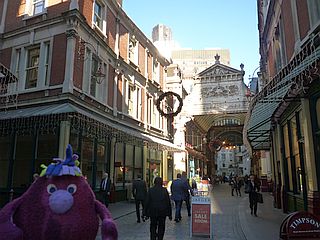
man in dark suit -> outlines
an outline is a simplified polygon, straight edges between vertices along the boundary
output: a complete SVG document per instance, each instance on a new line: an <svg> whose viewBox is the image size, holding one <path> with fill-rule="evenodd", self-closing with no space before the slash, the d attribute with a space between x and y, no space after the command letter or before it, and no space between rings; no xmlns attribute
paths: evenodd
<svg viewBox="0 0 320 240"><path fill-rule="evenodd" d="M146 183L145 181L141 179L141 175L139 174L137 177L137 179L133 181L132 188L132 192L134 199L135 197L136 210L137 222L140 223L140 204L142 205L142 209L144 209L145 197L146 199L147 192L147 188ZM143 219L144 221L144 218Z"/></svg>
<svg viewBox="0 0 320 240"><path fill-rule="evenodd" d="M257 218L257 204L258 202L257 195L260 190L260 181L254 176L256 175L251 174L248 183L247 181L248 186L247 187L249 195L249 203L251 211L251 215L254 214Z"/></svg>
<svg viewBox="0 0 320 240"><path fill-rule="evenodd" d="M189 193L188 192L188 186L186 181L182 179L181 180L181 175L179 172L177 175L177 179L174 180L171 185L171 189L172 199L174 200L175 204L175 222L177 222L181 221L181 210L182 202L185 200Z"/></svg>
<svg viewBox="0 0 320 240"><path fill-rule="evenodd" d="M147 195L146 201L146 205L144 210L144 214L148 217L150 217L150 240L163 240L164 235L165 231L165 223L167 215L170 221L172 220L172 214L171 203L169 195L166 188L162 187L163 182L161 177L156 177L154 181L154 185L149 191Z"/></svg>
<svg viewBox="0 0 320 240"><path fill-rule="evenodd" d="M108 207L109 201L110 191L111 185L111 181L108 175L105 171L104 176L100 184L100 190L102 194L102 202L106 205L104 206Z"/></svg>
<svg viewBox="0 0 320 240"><path fill-rule="evenodd" d="M190 199L190 195L193 195L193 191L190 185L189 180L187 177L187 173L186 172L182 172L182 180L186 181L186 183L188 187L187 195L186 196L185 201L188 213L188 216L191 216L191 208Z"/></svg>

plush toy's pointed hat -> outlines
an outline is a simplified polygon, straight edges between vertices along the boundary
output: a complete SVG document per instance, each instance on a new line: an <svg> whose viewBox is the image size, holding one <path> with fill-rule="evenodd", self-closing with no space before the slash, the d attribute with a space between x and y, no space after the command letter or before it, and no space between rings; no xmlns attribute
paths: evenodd
<svg viewBox="0 0 320 240"><path fill-rule="evenodd" d="M79 167L78 168L79 164L78 158L80 157L76 154L73 154L72 147L69 143L66 149L66 157L64 160L59 158L55 158L53 159L54 163L52 163L47 167L43 165L40 166L44 168L44 169L41 173L40 177L41 176L60 176L65 175L80 176L82 175L81 171Z"/></svg>

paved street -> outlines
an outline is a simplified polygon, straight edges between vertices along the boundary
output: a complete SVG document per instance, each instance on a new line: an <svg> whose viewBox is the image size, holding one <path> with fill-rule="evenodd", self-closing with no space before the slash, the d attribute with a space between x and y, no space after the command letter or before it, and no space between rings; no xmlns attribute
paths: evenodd
<svg viewBox="0 0 320 240"><path fill-rule="evenodd" d="M213 207L213 223L214 239L219 240L271 240L278 239L279 233L279 228L282 220L286 215L279 210L272 207L272 196L268 193L264 193L264 204L259 204L258 209L258 217L255 217L250 214L250 210L248 206L248 196L242 193L242 197L231 196L229 184L222 184L214 186L213 197L214 204ZM111 204L109 208L117 224L120 240L141 239L149 239L149 221L140 223L136 223L135 207L134 203L124 202ZM190 219L187 215L185 205L183 205L182 216L182 221L178 223L167 220L166 225L165 240L182 239L205 239L202 237L194 237L190 238L189 233L189 229ZM100 240L101 238L98 233L96 240Z"/></svg>

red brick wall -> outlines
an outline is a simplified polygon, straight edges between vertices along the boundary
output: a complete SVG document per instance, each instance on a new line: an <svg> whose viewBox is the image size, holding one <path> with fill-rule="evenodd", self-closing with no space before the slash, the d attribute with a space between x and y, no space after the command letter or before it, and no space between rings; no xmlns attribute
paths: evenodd
<svg viewBox="0 0 320 240"><path fill-rule="evenodd" d="M113 107L113 103L114 89L114 82L115 72L114 68L110 65L109 64L108 81L108 95L107 104L112 107Z"/></svg>
<svg viewBox="0 0 320 240"><path fill-rule="evenodd" d="M308 31L310 27L309 18L309 14L308 10L307 1L296 1L297 7L298 18L299 24L299 28L301 40L305 38L307 35Z"/></svg>
<svg viewBox="0 0 320 240"><path fill-rule="evenodd" d="M79 59L79 56L77 52L77 49L79 49L79 37L77 37L76 46L76 50L74 60L74 79L73 77L74 86L80 89L82 89L83 72L84 62L84 61Z"/></svg>
<svg viewBox="0 0 320 240"><path fill-rule="evenodd" d="M145 76L145 69L146 71L145 60L146 55L145 53L145 49L139 42L138 51L138 60L139 68L143 76Z"/></svg>
<svg viewBox="0 0 320 240"><path fill-rule="evenodd" d="M116 30L116 18L112 11L109 9L108 8L107 15L107 27L108 45L114 50L115 50L115 46Z"/></svg>
<svg viewBox="0 0 320 240"><path fill-rule="evenodd" d="M0 11L2 15L4 5L4 1L2 1L4 0L0 1Z"/></svg>
<svg viewBox="0 0 320 240"><path fill-rule="evenodd" d="M93 8L93 4L94 0L79 0L79 9L80 11L84 16L90 26L92 25L92 20Z"/></svg>
<svg viewBox="0 0 320 240"><path fill-rule="evenodd" d="M49 0L49 2L47 10L47 18L51 18L55 17L60 16L62 12L65 12L69 10L70 1L65 2L61 3L63 2L59 0Z"/></svg>
<svg viewBox="0 0 320 240"><path fill-rule="evenodd" d="M11 0L9 1L8 2L8 9L6 17L6 24L5 31L10 31L19 28L24 27L24 24L29 25L32 24L43 21L42 15L28 19L24 22L25 21L22 21L25 16L26 4L26 0ZM68 11L70 2L69 1L65 2L61 2L60 0L49 0L48 2L47 13L47 19L55 17L60 16L62 12Z"/></svg>
<svg viewBox="0 0 320 240"><path fill-rule="evenodd" d="M8 6L6 16L5 31L9 31L23 26L22 24L23 24L22 20L25 9L26 0L16 1L11 1L8 1Z"/></svg>
<svg viewBox="0 0 320 240"><path fill-rule="evenodd" d="M120 56L126 61L127 61L128 55L128 31L121 23L120 26L120 45L119 43Z"/></svg>
<svg viewBox="0 0 320 240"><path fill-rule="evenodd" d="M286 45L287 61L289 62L294 52L295 39L294 34L292 15L291 9L291 5L290 1L283 1L282 4L281 9L284 26L285 38Z"/></svg>
<svg viewBox="0 0 320 240"><path fill-rule="evenodd" d="M60 34L55 36L54 35L53 47L52 62L51 73L50 82L50 86L55 85L62 84L64 80L65 69L66 57L66 44L67 40L65 34Z"/></svg>
<svg viewBox="0 0 320 240"><path fill-rule="evenodd" d="M12 48L8 48L0 50L0 63L1 63L6 67L9 69L10 69L11 57L12 52Z"/></svg>
<svg viewBox="0 0 320 240"><path fill-rule="evenodd" d="M123 82L122 80L122 76L120 73L118 77L118 82L117 97L117 109L120 111L122 111L122 100L123 96L122 89Z"/></svg>
<svg viewBox="0 0 320 240"><path fill-rule="evenodd" d="M147 63L147 65L148 79L150 79L151 81L152 77L152 68L153 62L152 64L152 59L151 55L148 54Z"/></svg>
<svg viewBox="0 0 320 240"><path fill-rule="evenodd" d="M161 87L163 88L164 86L164 78L163 80L164 76L163 72L164 70L164 68L161 64L160 66L160 70L159 68L160 74L160 82L159 82Z"/></svg>
<svg viewBox="0 0 320 240"><path fill-rule="evenodd" d="M274 77L275 73L275 67L274 56L272 51L273 49L271 44L269 50L267 54L268 54L268 63L269 69L270 79L272 79Z"/></svg>

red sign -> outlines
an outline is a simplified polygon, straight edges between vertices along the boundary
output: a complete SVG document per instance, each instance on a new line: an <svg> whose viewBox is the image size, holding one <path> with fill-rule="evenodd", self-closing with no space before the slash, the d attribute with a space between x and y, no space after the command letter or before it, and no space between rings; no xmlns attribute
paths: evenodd
<svg viewBox="0 0 320 240"><path fill-rule="evenodd" d="M193 234L197 234L210 235L210 204L192 204L192 232Z"/></svg>
<svg viewBox="0 0 320 240"><path fill-rule="evenodd" d="M280 237L287 239L288 237L303 239L307 239L305 238L312 239L320 239L320 220L314 215L308 212L302 211L300 212L295 212L288 215L283 221L280 227Z"/></svg>

